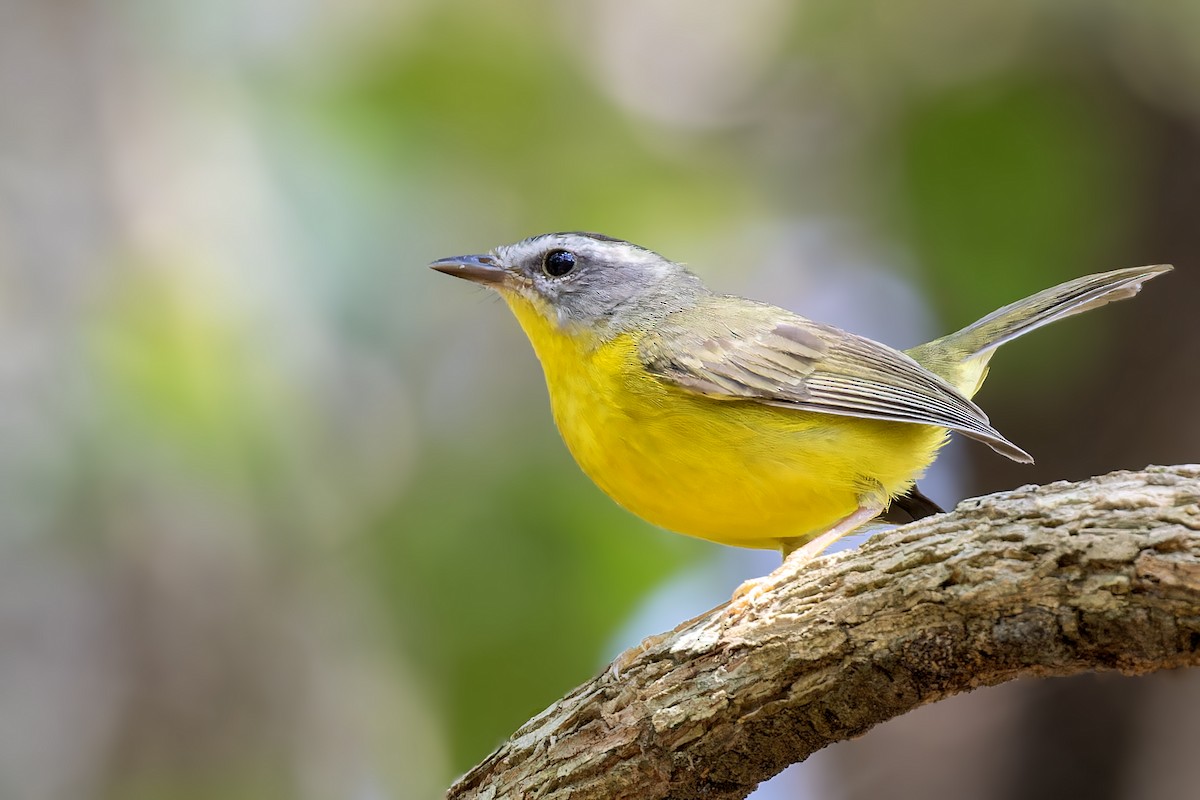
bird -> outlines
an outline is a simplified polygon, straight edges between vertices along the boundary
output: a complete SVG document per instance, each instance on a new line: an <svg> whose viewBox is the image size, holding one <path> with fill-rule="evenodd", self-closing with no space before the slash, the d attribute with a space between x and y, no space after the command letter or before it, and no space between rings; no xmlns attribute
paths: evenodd
<svg viewBox="0 0 1200 800"><path fill-rule="evenodd" d="M952 334L904 351L763 302L715 292L684 266L629 241L591 232L559 232L535 236L479 254L439 259L430 268L490 288L501 296L525 332L542 366L556 428L582 471L619 505L660 528L726 545L778 550L787 562L812 560L838 539L870 522L915 520L942 511L915 486L953 431L978 441L1016 462L1031 463L1033 457L999 432L973 398L988 374L990 359L999 346L1047 324L1136 294L1144 282L1173 269L1163 264L1115 270L1074 279L1007 305Z"/></svg>

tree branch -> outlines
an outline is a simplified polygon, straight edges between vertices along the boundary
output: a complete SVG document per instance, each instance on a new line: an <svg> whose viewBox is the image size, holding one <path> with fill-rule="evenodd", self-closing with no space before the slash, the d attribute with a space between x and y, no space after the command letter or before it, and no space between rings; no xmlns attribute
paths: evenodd
<svg viewBox="0 0 1200 800"><path fill-rule="evenodd" d="M1101 669L1137 674L1200 663L1200 465L1114 473L1079 483L1062 482L965 501L952 512L897 528L855 549L818 560L797 572L781 567L755 608L732 615L720 607L620 657L621 670L610 669L550 706L450 789L448 798L574 800L629 798L743 798L761 781L831 743L861 734L880 722L953 694L1026 676L1061 676Z"/></svg>

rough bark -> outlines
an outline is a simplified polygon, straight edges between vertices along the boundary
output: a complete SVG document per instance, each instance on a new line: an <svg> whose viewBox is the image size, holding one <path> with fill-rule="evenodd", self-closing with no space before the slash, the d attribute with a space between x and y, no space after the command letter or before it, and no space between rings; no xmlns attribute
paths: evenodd
<svg viewBox="0 0 1200 800"><path fill-rule="evenodd" d="M1200 664L1200 465L1115 473L1078 483L1061 482L964 501L953 512L912 523L871 539L862 547L815 561L797 571L784 564L754 606L732 613L722 606L619 658L620 668L611 668L549 707L450 789L448 798L569 798L742 798L758 783L828 744L861 734L881 722L949 695L1026 676L1063 676L1096 669L1135 674Z"/></svg>

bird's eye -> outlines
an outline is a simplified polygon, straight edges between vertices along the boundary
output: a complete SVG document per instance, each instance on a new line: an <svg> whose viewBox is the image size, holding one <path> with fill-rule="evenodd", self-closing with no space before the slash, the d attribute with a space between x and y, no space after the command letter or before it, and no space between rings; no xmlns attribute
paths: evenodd
<svg viewBox="0 0 1200 800"><path fill-rule="evenodd" d="M558 249L547 252L543 260L543 271L550 277L561 277L572 271L576 265L576 258L574 254L565 250Z"/></svg>

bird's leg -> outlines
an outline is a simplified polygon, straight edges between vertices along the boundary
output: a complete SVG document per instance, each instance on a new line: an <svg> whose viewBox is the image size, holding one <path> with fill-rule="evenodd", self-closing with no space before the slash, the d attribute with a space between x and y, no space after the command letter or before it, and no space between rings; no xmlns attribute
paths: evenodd
<svg viewBox="0 0 1200 800"><path fill-rule="evenodd" d="M780 568L789 564L799 566L816 558L839 539L851 533L879 515L887 505L886 495L881 501L876 494L869 497L860 497L859 506L855 511L812 538L802 537L782 540L781 547L785 562ZM659 646L682 630L710 616L711 611L684 622L669 632L648 637L639 644L619 654L609 667L609 674L617 680L644 653ZM768 588L772 575L745 581L736 589L724 612L727 617L736 615L753 607L758 599Z"/></svg>
<svg viewBox="0 0 1200 800"><path fill-rule="evenodd" d="M879 515L886 507L882 504L870 504L861 506L855 511L812 539L791 539L783 540L782 552L786 563L801 564L819 557L827 549L840 539L856 530Z"/></svg>
<svg viewBox="0 0 1200 800"><path fill-rule="evenodd" d="M784 563L780 568L790 565L793 569L815 559L838 540L851 533L879 515L886 506L886 500L860 498L859 508L813 538L803 537L781 540ZM727 610L731 614L740 613L755 605L756 601L766 590L772 575L744 581L735 591Z"/></svg>

